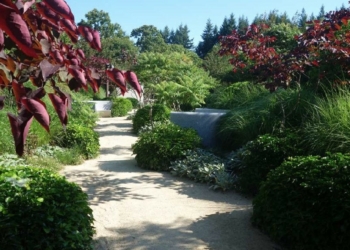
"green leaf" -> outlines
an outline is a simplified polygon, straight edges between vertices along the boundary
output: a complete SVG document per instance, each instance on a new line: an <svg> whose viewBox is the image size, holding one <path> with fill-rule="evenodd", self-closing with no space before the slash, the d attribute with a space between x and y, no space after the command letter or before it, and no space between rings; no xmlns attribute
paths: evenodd
<svg viewBox="0 0 350 250"><path fill-rule="evenodd" d="M42 229L46 232L45 233L49 234L47 233L50 233L51 229L50 228L45 227Z"/></svg>
<svg viewBox="0 0 350 250"><path fill-rule="evenodd" d="M41 197L36 200L41 203L44 201L44 198L41 198Z"/></svg>

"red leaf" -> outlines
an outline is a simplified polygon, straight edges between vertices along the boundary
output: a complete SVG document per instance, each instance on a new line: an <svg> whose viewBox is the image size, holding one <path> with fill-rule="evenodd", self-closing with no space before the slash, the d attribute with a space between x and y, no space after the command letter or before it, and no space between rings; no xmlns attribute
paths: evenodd
<svg viewBox="0 0 350 250"><path fill-rule="evenodd" d="M81 35L82 36L83 36L85 40L89 43L90 47L96 50L101 51L101 45L99 32L94 30L89 27L81 25L79 27L78 25L78 30Z"/></svg>
<svg viewBox="0 0 350 250"><path fill-rule="evenodd" d="M44 60L40 62L39 66L42 72L42 76L44 81L45 81L50 78L59 70L60 66L58 65L54 65L50 63L47 59L44 59Z"/></svg>
<svg viewBox="0 0 350 250"><path fill-rule="evenodd" d="M9 113L7 114L10 122L11 127L11 131L14 139L15 144L16 152L19 156L22 156L24 152L24 146L28 133L31 124L33 119L33 115L26 110L25 109L20 112L20 113L18 117L14 115Z"/></svg>
<svg viewBox="0 0 350 250"><path fill-rule="evenodd" d="M42 2L38 3L36 3L36 6L37 10L42 16L44 18L51 24L58 28L59 30L59 26L57 25L60 19L60 17L46 5Z"/></svg>
<svg viewBox="0 0 350 250"><path fill-rule="evenodd" d="M118 69L114 68L113 69L107 70L105 71L107 75L107 77L113 81L113 82L117 84L117 86L121 89L122 93L125 93L126 91L126 87L125 78L123 72Z"/></svg>
<svg viewBox="0 0 350 250"><path fill-rule="evenodd" d="M55 62L60 65L63 65L64 61L64 59L62 55L59 50L53 49L55 50L51 50L49 53L50 57L53 59L54 59Z"/></svg>
<svg viewBox="0 0 350 250"><path fill-rule="evenodd" d="M65 18L70 20L70 21L74 22L74 16L72 13L70 8L67 3L63 0L43 0L44 3L52 10L61 16Z"/></svg>
<svg viewBox="0 0 350 250"><path fill-rule="evenodd" d="M87 88L86 77L85 79L84 73L85 73L83 69L78 66L72 66L72 65L68 67L68 72L81 84L84 89Z"/></svg>
<svg viewBox="0 0 350 250"><path fill-rule="evenodd" d="M100 36L99 32L95 30L92 30L93 42L93 48L99 51L100 53L102 50L101 45Z"/></svg>
<svg viewBox="0 0 350 250"><path fill-rule="evenodd" d="M86 26L80 25L79 27L78 25L78 30L81 36L83 36L84 39L90 44L92 43L93 39L92 33L90 28Z"/></svg>
<svg viewBox="0 0 350 250"><path fill-rule="evenodd" d="M0 51L2 51L4 47L4 41L5 43L4 36L3 29L2 31L0 28Z"/></svg>
<svg viewBox="0 0 350 250"><path fill-rule="evenodd" d="M38 57L35 51L32 47L32 42L31 35L27 26L25 22L19 14L14 11L8 9L4 10L0 8L2 18L0 18L0 29L2 29L17 45L27 56L34 57Z"/></svg>
<svg viewBox="0 0 350 250"><path fill-rule="evenodd" d="M4 104L5 96L0 96L0 109L1 111L4 107Z"/></svg>
<svg viewBox="0 0 350 250"><path fill-rule="evenodd" d="M1 0L0 6L1 5L3 6L0 8L5 8L13 10L17 12L18 14L19 12L17 6L11 1L13 0Z"/></svg>
<svg viewBox="0 0 350 250"><path fill-rule="evenodd" d="M12 83L12 87L14 95L16 100L17 108L20 109L21 109L22 106L21 101L22 98L26 97L26 94L27 92L25 88L22 84L20 84L15 80L13 80Z"/></svg>
<svg viewBox="0 0 350 250"><path fill-rule="evenodd" d="M66 103L65 105L66 100L61 98L61 97L51 93L48 95L61 122L64 127L66 126L68 121L67 108Z"/></svg>
<svg viewBox="0 0 350 250"><path fill-rule="evenodd" d="M16 3L16 5L20 13L21 14L25 13L35 2L35 0L28 1L24 3L23 2L22 0L18 0Z"/></svg>
<svg viewBox="0 0 350 250"><path fill-rule="evenodd" d="M38 100L26 98L22 98L22 103L26 109L30 112L41 125L49 132L50 118L45 106L40 102Z"/></svg>
<svg viewBox="0 0 350 250"><path fill-rule="evenodd" d="M86 58L84 53L82 49L78 49L77 48L76 53L81 59L85 60Z"/></svg>
<svg viewBox="0 0 350 250"><path fill-rule="evenodd" d="M86 71L87 74L86 75L88 81L94 93L97 93L101 84L101 78L99 74L96 69L87 68Z"/></svg>
<svg viewBox="0 0 350 250"><path fill-rule="evenodd" d="M124 74L128 83L132 86L134 90L138 93L139 97L141 97L141 91L142 93L141 85L140 85L137 77L135 73L131 71L126 71Z"/></svg>
<svg viewBox="0 0 350 250"><path fill-rule="evenodd" d="M71 40L73 43L77 43L78 39L77 28L75 24L73 23L68 19L61 19L59 23L60 23L61 27L63 27L63 29L71 39Z"/></svg>

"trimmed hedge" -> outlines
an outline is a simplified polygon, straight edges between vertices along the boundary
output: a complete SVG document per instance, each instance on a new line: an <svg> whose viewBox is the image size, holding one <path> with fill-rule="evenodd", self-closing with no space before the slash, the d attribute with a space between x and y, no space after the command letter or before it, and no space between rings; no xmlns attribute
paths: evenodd
<svg viewBox="0 0 350 250"><path fill-rule="evenodd" d="M75 124L68 124L65 132L62 132L54 137L53 140L55 144L61 147L68 148L78 148L79 152L87 159L96 158L99 154L99 148L100 146L99 141L99 137L98 133L91 128L85 127L81 125Z"/></svg>
<svg viewBox="0 0 350 250"><path fill-rule="evenodd" d="M92 211L88 205L88 198L78 185L67 181L64 177L55 174L48 170L31 167L0 167L0 249L7 249L26 250L39 249L92 249L93 237L94 232Z"/></svg>
<svg viewBox="0 0 350 250"><path fill-rule="evenodd" d="M254 224L264 231L273 239L282 245L286 246L290 249L306 250L313 249L325 250L334 249L350 249L350 170L350 155L338 154L330 154L325 157L316 156L296 157L284 162L282 165L269 173L267 179L262 185L258 194L252 203L254 207L252 220Z"/></svg>
<svg viewBox="0 0 350 250"><path fill-rule="evenodd" d="M148 169L164 171L164 170L168 171L170 166L170 162L184 157L185 151L189 149L193 149L199 146L201 140L196 131L188 128L182 128L179 126L172 123L162 124L155 127L151 130L140 134L138 141L132 145L133 154L135 154L137 163L140 167Z"/></svg>
<svg viewBox="0 0 350 250"><path fill-rule="evenodd" d="M288 130L275 134L269 134L261 135L256 139L247 143L235 156L237 160L233 161L230 167L234 174L238 176L237 185L237 189L244 194L252 195L256 195L262 182L266 180L266 176L271 170L276 168L281 165L283 161L292 156L302 155L302 151L299 146L300 137L294 132L290 130Z"/></svg>
<svg viewBox="0 0 350 250"><path fill-rule="evenodd" d="M112 101L111 113L112 117L119 117L126 116L128 112L132 110L133 106L132 102L128 99L127 98L117 97L118 98L114 98L110 101Z"/></svg>
<svg viewBox="0 0 350 250"><path fill-rule="evenodd" d="M138 133L139 131L143 126L151 124L152 122L161 121L159 122L165 121L170 119L170 114L171 110L167 107L165 105L159 104L155 104L152 106L148 105L140 109L138 109L135 115L132 120L133 124L133 129L134 133ZM152 111L151 113L151 109L152 107Z"/></svg>

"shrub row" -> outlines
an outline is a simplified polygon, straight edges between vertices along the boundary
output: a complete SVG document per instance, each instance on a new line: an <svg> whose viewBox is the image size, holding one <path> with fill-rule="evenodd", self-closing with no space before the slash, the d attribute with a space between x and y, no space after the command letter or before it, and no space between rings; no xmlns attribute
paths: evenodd
<svg viewBox="0 0 350 250"><path fill-rule="evenodd" d="M0 166L0 243L1 249L16 249L20 250L29 249L92 249L92 237L94 233L92 211L88 205L87 196L78 185L68 182L64 177L54 174L50 171L45 169L26 166L24 167L4 167Z"/></svg>

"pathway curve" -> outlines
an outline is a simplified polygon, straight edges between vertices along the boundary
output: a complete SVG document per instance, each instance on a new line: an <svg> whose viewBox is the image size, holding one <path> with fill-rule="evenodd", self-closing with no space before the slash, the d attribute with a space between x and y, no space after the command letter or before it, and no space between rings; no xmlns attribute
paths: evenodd
<svg viewBox="0 0 350 250"><path fill-rule="evenodd" d="M233 192L220 193L209 190L207 185L196 183L191 180L175 177L168 173L153 172L138 168L131 151L131 145L138 139L131 132L131 121L123 118L101 118L96 129L100 133L101 155L96 159L90 160L79 166L66 166L62 173L71 181L78 183L89 196L89 201L94 214L96 231L96 250L115 250L120 249L127 250L166 250L197 249L228 250L272 250L278 248L268 238L259 231L251 226L249 221L252 210L250 201Z"/></svg>

